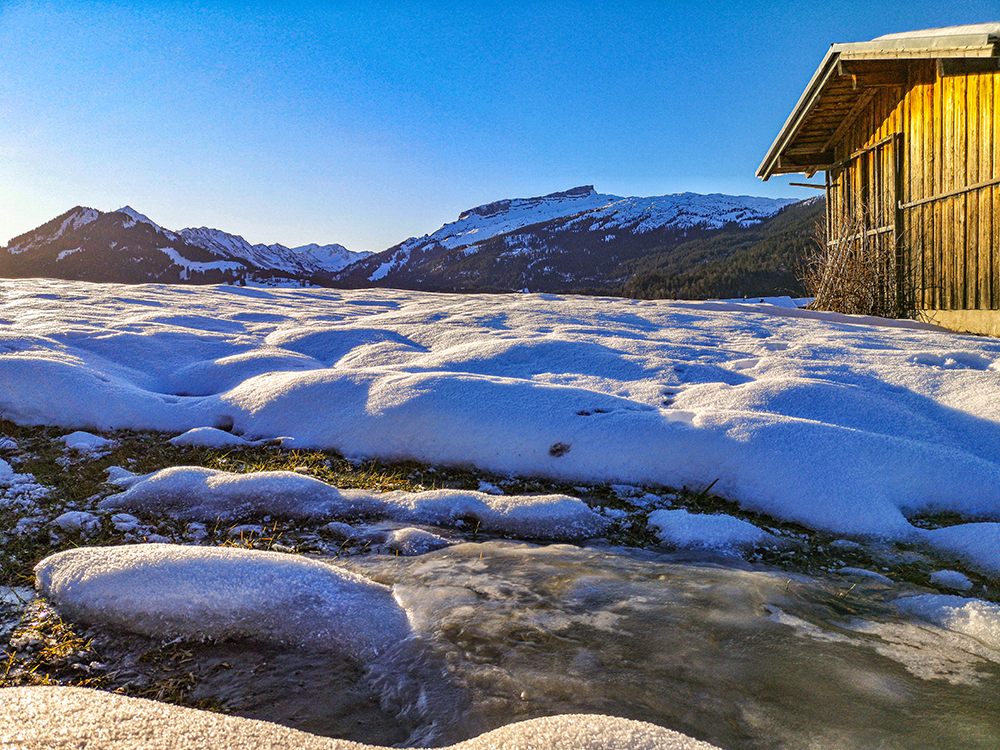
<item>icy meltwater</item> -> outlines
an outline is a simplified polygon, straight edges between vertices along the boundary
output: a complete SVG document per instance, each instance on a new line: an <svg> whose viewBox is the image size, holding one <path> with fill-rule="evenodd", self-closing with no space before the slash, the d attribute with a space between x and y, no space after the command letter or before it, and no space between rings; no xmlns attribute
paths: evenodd
<svg viewBox="0 0 1000 750"><path fill-rule="evenodd" d="M375 555L330 562L388 585L408 618L414 633L362 665L315 649L215 645L202 647L205 680L193 698L220 698L230 711L322 734L381 744L442 745L473 737L494 728L537 716L572 713L600 713L656 723L727 749L996 748L1000 735L1000 657L995 620L976 621L975 613L956 631L913 616L942 610L936 603L954 597L899 598L914 593L875 579L836 577L822 580L630 550L495 542L466 543L415 557Z"/></svg>
<svg viewBox="0 0 1000 750"><path fill-rule="evenodd" d="M469 697L470 713L461 720L493 726L546 713L599 712L648 721L675 729L724 748L850 748L995 748L1000 740L1000 653L981 641L904 615L894 603L901 591L876 582L853 584L843 579L816 580L779 573L677 563L664 556L559 545L544 547L492 542L462 545L415 558L368 557L351 560L352 569L391 584L415 627L436 641L450 681Z"/></svg>

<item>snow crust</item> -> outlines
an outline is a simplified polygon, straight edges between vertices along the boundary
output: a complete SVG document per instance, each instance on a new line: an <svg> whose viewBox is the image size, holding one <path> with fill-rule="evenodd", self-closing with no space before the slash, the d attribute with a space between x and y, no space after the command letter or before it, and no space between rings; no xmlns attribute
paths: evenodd
<svg viewBox="0 0 1000 750"><path fill-rule="evenodd" d="M819 313L771 304L615 300L551 295L444 295L384 290L272 290L226 287L121 286L34 280L6 281L0 316L10 322L0 330L0 411L15 421L97 431L124 428L180 432L199 427L224 428L248 440L281 437L284 444L338 450L346 456L417 460L572 481L707 487L751 509L843 536L866 535L917 541L953 551L985 569L1000 571L1000 398L1000 340L959 335L919 323ZM928 531L913 527L910 516L937 512L957 513L981 522ZM454 508L457 498L442 496L441 507Z"/></svg>
<svg viewBox="0 0 1000 750"><path fill-rule="evenodd" d="M364 662L411 635L406 615L396 603L389 589L361 576L295 555L227 547L198 547L164 544L142 544L111 547L83 547L57 553L42 560L35 568L37 590L57 606L61 614L83 623L108 625L155 638L243 639L299 645L341 652Z"/></svg>
<svg viewBox="0 0 1000 750"><path fill-rule="evenodd" d="M0 704L0 745L30 750L69 750L85 744L88 750L198 750L209 747L220 750L389 750L349 741L320 737L268 722L225 715L94 690L64 687L22 687L3 689ZM453 750L660 750L719 750L714 746L652 724L609 716L587 715L564 715L533 719L507 726L448 747Z"/></svg>
<svg viewBox="0 0 1000 750"><path fill-rule="evenodd" d="M991 522L961 524L932 530L921 531L920 535L923 541L938 551L956 555L982 571L995 576L1000 576L1000 523Z"/></svg>
<svg viewBox="0 0 1000 750"><path fill-rule="evenodd" d="M266 516L317 520L348 517L385 517L406 523L424 523L445 526L473 524L485 532L516 535L525 538L570 540L595 536L607 529L608 521L579 500L565 495L499 496L476 491L436 490L413 493L398 491L383 493L335 488L311 477L285 471L238 474L197 467L172 467L143 477L117 478L116 483L127 486L126 491L101 500L100 508L125 510L142 514L166 514L183 520L204 522Z"/></svg>

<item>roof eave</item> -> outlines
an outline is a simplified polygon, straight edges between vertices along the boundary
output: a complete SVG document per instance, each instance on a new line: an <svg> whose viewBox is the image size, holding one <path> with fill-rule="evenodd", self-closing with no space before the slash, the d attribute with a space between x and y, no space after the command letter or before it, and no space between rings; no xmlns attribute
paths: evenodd
<svg viewBox="0 0 1000 750"><path fill-rule="evenodd" d="M827 82L836 69L838 60L873 59L933 59L951 57L963 58L996 56L1000 47L1000 39L985 33L959 35L918 37L851 43L840 43L832 45L778 134L756 173L759 178L765 181L775 174L810 171L808 166L781 168L780 161L781 154L789 142L795 138L803 122L815 104ZM823 165L815 165L818 170Z"/></svg>
<svg viewBox="0 0 1000 750"><path fill-rule="evenodd" d="M836 48L842 45L832 45L781 129L757 171L757 176L765 181L775 174L781 152L787 144L796 134L803 121L822 91L825 84L835 69L840 53Z"/></svg>

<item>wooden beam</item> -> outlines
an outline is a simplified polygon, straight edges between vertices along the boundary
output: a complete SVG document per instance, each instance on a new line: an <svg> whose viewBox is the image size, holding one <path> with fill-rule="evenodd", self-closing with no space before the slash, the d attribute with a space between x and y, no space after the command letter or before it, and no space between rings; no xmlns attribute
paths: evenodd
<svg viewBox="0 0 1000 750"><path fill-rule="evenodd" d="M821 185L806 183L789 182L788 185L792 186L822 190L826 190L826 185Z"/></svg>
<svg viewBox="0 0 1000 750"><path fill-rule="evenodd" d="M840 124L827 140L824 144L821 150L826 151L832 149L854 123L872 100L876 94L876 89L869 89L863 93Z"/></svg>
<svg viewBox="0 0 1000 750"><path fill-rule="evenodd" d="M994 186L1000 184L1000 178L997 178L941 193L899 205L900 210L913 208L918 206L975 191Z"/></svg>
<svg viewBox="0 0 1000 750"><path fill-rule="evenodd" d="M803 155L803 158L796 158L790 157L783 153L779 157L779 165L783 168L793 171L801 171L808 168L817 169L822 169L835 164L835 155L833 152L825 151L823 152L817 152L807 155ZM808 156L813 158L804 158Z"/></svg>

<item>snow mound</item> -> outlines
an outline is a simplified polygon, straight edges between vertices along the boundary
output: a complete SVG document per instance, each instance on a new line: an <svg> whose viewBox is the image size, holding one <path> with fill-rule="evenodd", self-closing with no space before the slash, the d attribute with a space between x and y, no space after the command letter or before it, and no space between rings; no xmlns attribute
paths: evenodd
<svg viewBox="0 0 1000 750"><path fill-rule="evenodd" d="M683 509L673 510L660 509L650 513L648 520L649 526L655 529L658 536L662 542L684 548L740 549L763 544L774 537L750 523L724 514L712 515L690 513Z"/></svg>
<svg viewBox="0 0 1000 750"><path fill-rule="evenodd" d="M576 539L596 536L607 528L609 522L578 499L563 495L526 495L498 496L475 491L437 490L413 493L398 491L380 494L364 490L341 490L311 477L285 471L238 474L197 467L172 467L144 477L134 478L126 491L105 498L98 506L103 509L118 509L144 514L166 513L182 520L208 522L252 516L267 516L298 519L318 519L362 516L390 518L401 522L453 526L469 525L485 532L516 535L525 538L550 539Z"/></svg>
<svg viewBox="0 0 1000 750"><path fill-rule="evenodd" d="M46 558L35 567L36 587L68 618L88 624L101 624L152 637L212 640L243 639L307 646L314 649L337 651L364 662L411 635L407 619L388 588L355 574L294 555L235 548L209 548L162 544L69 549Z"/></svg>
<svg viewBox="0 0 1000 750"><path fill-rule="evenodd" d="M77 431L58 439L69 449L82 453L94 453L102 451L114 445L115 441L84 431Z"/></svg>
<svg viewBox="0 0 1000 750"><path fill-rule="evenodd" d="M1000 605L976 599L969 599L958 596L929 594L909 597L896 600L895 604L900 611L910 614L949 630L965 634L995 650L1000 650Z"/></svg>
<svg viewBox="0 0 1000 750"><path fill-rule="evenodd" d="M938 570L930 574L930 581L935 584L949 589L966 591L972 588L974 584L970 579L959 571L949 570Z"/></svg>
<svg viewBox="0 0 1000 750"><path fill-rule="evenodd" d="M237 447L246 447L254 444L238 436L213 427L200 427L189 430L169 440L171 444L182 446L192 446L216 448Z"/></svg>
<svg viewBox="0 0 1000 750"><path fill-rule="evenodd" d="M0 704L0 745L29 750L69 750L85 744L88 750L134 750L137 746L151 750L191 750L209 747L219 750L389 750L349 741L320 737L275 724L81 688L57 687L21 687L5 689ZM481 736L450 746L450 750L664 750L718 750L714 746L652 724L608 716L586 715L562 715L529 720L497 729Z"/></svg>
<svg viewBox="0 0 1000 750"><path fill-rule="evenodd" d="M963 559L978 570L994 576L1000 575L1000 523L990 522L981 522L955 525L931 530L920 530L920 537L928 544L937 550L956 555Z"/></svg>

